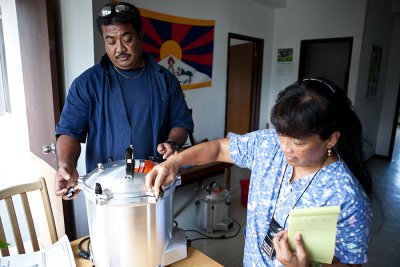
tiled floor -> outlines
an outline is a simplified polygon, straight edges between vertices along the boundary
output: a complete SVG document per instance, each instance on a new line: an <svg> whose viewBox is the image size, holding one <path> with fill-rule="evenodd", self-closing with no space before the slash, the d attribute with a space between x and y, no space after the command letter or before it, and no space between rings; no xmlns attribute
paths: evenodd
<svg viewBox="0 0 400 267"><path fill-rule="evenodd" d="M372 237L370 242L369 259L369 263L365 265L373 267L377 266L394 267L400 266L400 181L400 125L397 128L395 147L393 153L393 157L391 162L375 159L370 162L370 167L374 181L374 189L373 204L374 212Z"/></svg>
<svg viewBox="0 0 400 267"><path fill-rule="evenodd" d="M246 208L240 204L240 196L241 192L240 187L239 180L249 178L249 171L233 166L231 176L231 205L229 206L228 213L229 218L234 219L233 225L227 232L223 231L216 231L208 236L219 237L224 234L226 239L207 239L192 241L192 246L198 249L224 266L228 267L242 266L243 250L244 245L243 230L246 220ZM179 227L185 230L196 230L206 235L206 231L198 226L196 219L196 208L195 201L197 184L192 184L176 189L174 197L175 219ZM223 175L219 175L203 181L205 187L215 180L224 187L225 183ZM192 231L186 231L187 239L191 240L202 236ZM227 238L235 235L238 234L233 238Z"/></svg>
<svg viewBox="0 0 400 267"><path fill-rule="evenodd" d="M398 127L397 134L396 143L393 155L393 160L390 162L378 159L371 160L370 165L374 181L374 188L373 205L374 213L371 240L369 244L369 263L363 266L376 267L395 267L400 266L400 217L399 213L400 209L400 127ZM244 243L242 230L246 220L246 208L240 204L240 197L241 193L239 180L244 179L249 177L249 171L233 166L231 180L231 204L229 207L229 217L235 220L234 225L226 232L220 231L214 232L212 236L219 237L223 235L227 237L233 236L239 229L239 233L234 238L216 239L207 239L192 241L192 245L218 262L227 267L238 267L242 266L243 250ZM198 226L196 220L196 215L195 200L197 183L176 189L174 200L175 210L175 219L179 227L185 230L197 230L204 234L208 234ZM224 186L223 175L219 175L203 181L204 186L215 180ZM193 231L186 231L187 239L194 239L202 236Z"/></svg>

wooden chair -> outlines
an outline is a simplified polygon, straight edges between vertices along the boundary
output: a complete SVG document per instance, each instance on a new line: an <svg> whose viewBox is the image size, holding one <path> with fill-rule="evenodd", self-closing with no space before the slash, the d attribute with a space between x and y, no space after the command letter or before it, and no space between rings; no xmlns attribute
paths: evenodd
<svg viewBox="0 0 400 267"><path fill-rule="evenodd" d="M38 242L38 238L35 229L30 205L28 200L27 193L33 191L40 190L47 221L52 244L58 240L55 223L45 180L44 178L40 178L37 182L23 184L0 190L0 201L4 200L6 205L14 239L17 248L18 254L24 254L25 250L19 224L16 213L12 196L20 195L21 201L25 216L25 220L29 233L33 250L34 251L39 251L40 249ZM5 235L2 219L0 216L0 240L7 241ZM2 256L10 256L9 249L7 248L1 250Z"/></svg>

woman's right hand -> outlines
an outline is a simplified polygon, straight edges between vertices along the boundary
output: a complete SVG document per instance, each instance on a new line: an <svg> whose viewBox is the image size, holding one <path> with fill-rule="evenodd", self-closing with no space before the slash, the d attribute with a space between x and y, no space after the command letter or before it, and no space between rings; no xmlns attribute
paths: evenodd
<svg viewBox="0 0 400 267"><path fill-rule="evenodd" d="M177 174L180 166L179 162L176 158L176 155L171 156L165 161L155 166L146 176L146 181L145 181L147 189L150 191L154 190L155 195L159 197L160 191L160 187L165 186L169 184L174 181Z"/></svg>

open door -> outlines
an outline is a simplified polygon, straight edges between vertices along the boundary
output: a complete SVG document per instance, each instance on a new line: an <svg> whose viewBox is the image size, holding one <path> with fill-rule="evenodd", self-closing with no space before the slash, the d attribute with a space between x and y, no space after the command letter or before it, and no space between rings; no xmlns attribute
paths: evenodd
<svg viewBox="0 0 400 267"><path fill-rule="evenodd" d="M49 179L48 185L54 185L55 170L57 166L55 153L43 154L42 147L51 144L55 142L55 126L60 116L60 105L58 73L56 37L57 25L56 20L58 12L57 0L15 0L21 51L21 55L23 78L25 92L30 148L31 152L39 158L46 162L54 171L53 177L45 177ZM66 233L71 240L76 239L75 227L73 216L72 203L63 201L63 209L64 219L71 220L65 222ZM54 195L54 189L49 188L50 194Z"/></svg>
<svg viewBox="0 0 400 267"><path fill-rule="evenodd" d="M228 57L226 103L225 130L225 137L228 132L232 132L238 134L242 134L259 129L259 115L260 105L261 83L262 71L263 45L264 41L261 39L230 33L228 34Z"/></svg>
<svg viewBox="0 0 400 267"><path fill-rule="evenodd" d="M16 4L19 34L20 40L24 87L25 89L27 117L31 152L46 162L56 170L57 164L55 154L51 153L47 155L43 154L42 147L55 142L55 125L59 118L60 114L59 88L57 70L54 19L54 8L51 0L16 0Z"/></svg>

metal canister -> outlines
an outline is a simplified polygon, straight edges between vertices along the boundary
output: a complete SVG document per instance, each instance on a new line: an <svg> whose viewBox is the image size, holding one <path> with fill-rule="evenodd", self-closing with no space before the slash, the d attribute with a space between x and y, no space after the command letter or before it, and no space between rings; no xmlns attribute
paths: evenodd
<svg viewBox="0 0 400 267"><path fill-rule="evenodd" d="M217 230L223 231L227 231L232 224L232 220L228 216L228 210L230 203L231 205L230 199L231 195L230 195L229 191L218 185L217 181L212 181L210 185L205 188L200 188L195 200L196 210L196 217L198 226L202 228L208 232L206 233L212 233Z"/></svg>
<svg viewBox="0 0 400 267"><path fill-rule="evenodd" d="M164 195L158 199L153 192L148 192L145 185L145 173L140 173L140 167L147 161L139 160L139 165L132 173L132 166L122 160L99 165L97 169L80 179L81 188L85 194L92 251L92 263L97 267L117 266L121 267L142 266L162 266L162 257L171 240L173 233L173 195L175 188L180 182L180 177L164 189Z"/></svg>

